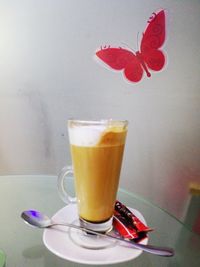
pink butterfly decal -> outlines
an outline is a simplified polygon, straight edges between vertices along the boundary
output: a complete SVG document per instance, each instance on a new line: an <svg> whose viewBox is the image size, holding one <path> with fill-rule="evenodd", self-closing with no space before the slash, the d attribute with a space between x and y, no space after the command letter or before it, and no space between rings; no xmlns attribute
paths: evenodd
<svg viewBox="0 0 200 267"><path fill-rule="evenodd" d="M157 13L153 13L149 20L146 28L143 34L140 47L140 51L134 53L130 50L121 47L117 48L107 47L102 48L96 52L96 56L113 69L118 71L123 70L125 76L129 81L134 82L139 82L142 78L144 72L146 72L147 77L151 77L150 69L154 71L158 71L162 70L165 64L165 55L160 49L164 43L165 39L165 13L163 9Z"/></svg>

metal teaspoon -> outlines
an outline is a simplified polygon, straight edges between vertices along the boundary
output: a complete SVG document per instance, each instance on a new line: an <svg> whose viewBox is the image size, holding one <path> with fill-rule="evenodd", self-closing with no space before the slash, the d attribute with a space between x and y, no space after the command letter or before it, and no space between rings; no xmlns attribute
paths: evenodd
<svg viewBox="0 0 200 267"><path fill-rule="evenodd" d="M38 211L34 210L26 210L28 211L23 211L21 214L21 218L27 223L32 226L34 226L40 228L49 228L53 226L60 225L81 230L87 233L94 234L98 236L106 237L117 240L123 242L125 242L137 249L138 249L157 255L162 256L169 257L174 255L174 250L171 248L161 247L149 245L145 245L137 243L131 240L132 241L125 240L124 238L112 236L107 233L102 233L91 230L83 227L68 223L53 223L50 218L46 215L45 215Z"/></svg>

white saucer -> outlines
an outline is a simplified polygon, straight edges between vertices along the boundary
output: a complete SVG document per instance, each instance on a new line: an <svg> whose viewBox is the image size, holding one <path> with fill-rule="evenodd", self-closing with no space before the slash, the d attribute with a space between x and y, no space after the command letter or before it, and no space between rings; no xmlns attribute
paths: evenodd
<svg viewBox="0 0 200 267"><path fill-rule="evenodd" d="M111 241L110 246L94 249L86 248L77 244L72 236L72 230L67 227L63 226L55 226L57 227L45 229L43 235L43 241L45 245L51 252L60 257L67 260L74 262L86 264L103 265L114 264L132 260L140 255L143 251L135 249L124 243L118 241L116 242ZM74 203L63 208L56 213L51 219L55 222L64 222L73 223L78 220L77 207ZM139 211L129 208L144 224L146 224L145 220ZM139 243L143 244L148 244L148 238L146 238ZM94 247L98 242L98 245L100 240L96 239L91 242L94 242ZM75 237L77 234L75 231ZM101 242L105 242L102 239Z"/></svg>

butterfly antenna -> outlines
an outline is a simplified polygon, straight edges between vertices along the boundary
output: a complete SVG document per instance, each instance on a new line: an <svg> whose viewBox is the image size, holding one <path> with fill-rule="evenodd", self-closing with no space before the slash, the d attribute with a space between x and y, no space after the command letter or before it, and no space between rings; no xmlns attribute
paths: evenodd
<svg viewBox="0 0 200 267"><path fill-rule="evenodd" d="M137 32L137 51L139 51L139 32Z"/></svg>
<svg viewBox="0 0 200 267"><path fill-rule="evenodd" d="M121 43L123 47L127 48L131 51L135 53L135 52L130 46L125 43Z"/></svg>

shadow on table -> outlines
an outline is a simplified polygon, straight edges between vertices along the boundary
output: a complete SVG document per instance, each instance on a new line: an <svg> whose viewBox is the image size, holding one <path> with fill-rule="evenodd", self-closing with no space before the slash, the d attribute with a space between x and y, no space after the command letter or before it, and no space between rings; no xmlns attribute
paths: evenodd
<svg viewBox="0 0 200 267"><path fill-rule="evenodd" d="M39 258L43 259L43 266L46 267L51 267L51 266L55 267L59 266L60 267L84 267L88 266L92 267L97 265L90 265L80 264L68 261L67 261L56 256L45 248L44 245L37 245L32 247L28 248L23 251L23 257L31 260L33 265L34 265L34 261L38 260ZM130 267L155 267L159 266L166 267L176 266L177 267L174 263L173 258L168 258L151 255L147 253L142 253L140 256L135 259L128 262L116 264L114 265L108 265L106 266L125 267L123 266Z"/></svg>

